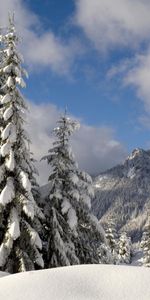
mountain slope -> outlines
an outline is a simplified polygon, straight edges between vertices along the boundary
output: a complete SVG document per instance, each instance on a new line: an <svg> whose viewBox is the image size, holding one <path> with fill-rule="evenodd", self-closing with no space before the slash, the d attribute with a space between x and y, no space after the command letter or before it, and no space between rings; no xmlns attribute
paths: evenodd
<svg viewBox="0 0 150 300"><path fill-rule="evenodd" d="M103 225L107 224L109 220L113 220L116 225L117 229L122 231L126 230L131 235L134 240L139 240L142 232L143 227L147 219L148 213L150 216L150 151L145 151L142 149L135 149L130 156L128 156L124 163L113 168L107 171L102 173L96 178L94 182L95 192L95 199L93 200L92 207L94 213L98 218Z"/></svg>

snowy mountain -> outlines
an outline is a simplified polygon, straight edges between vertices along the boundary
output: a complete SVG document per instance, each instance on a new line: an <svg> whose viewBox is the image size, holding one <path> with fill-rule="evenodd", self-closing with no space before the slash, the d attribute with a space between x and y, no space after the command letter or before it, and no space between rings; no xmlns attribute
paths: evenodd
<svg viewBox="0 0 150 300"><path fill-rule="evenodd" d="M7 276L0 278L0 299L3 300L42 300L40 299L49 300L103 300L145 300L149 300L150 296L150 287L149 282L150 272L149 268L125 266L103 265L83 265L79 266L75 266L58 268L36 271L24 272Z"/></svg>
<svg viewBox="0 0 150 300"><path fill-rule="evenodd" d="M145 224L147 217L150 213L150 151L145 151L142 149L135 149L132 154L128 156L124 163L113 168L107 171L102 173L94 180L95 194L95 198L92 204L93 211L103 225L107 224L111 219L115 223L117 228L121 231L127 231L131 236L134 240L138 240L141 235L142 229Z"/></svg>

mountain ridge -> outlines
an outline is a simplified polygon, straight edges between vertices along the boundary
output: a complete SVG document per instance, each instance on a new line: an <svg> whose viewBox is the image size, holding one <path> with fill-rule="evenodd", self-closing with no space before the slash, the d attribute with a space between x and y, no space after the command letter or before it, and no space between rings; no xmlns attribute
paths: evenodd
<svg viewBox="0 0 150 300"><path fill-rule="evenodd" d="M116 166L102 173L94 179L94 183L95 193L95 197L92 203L92 209L94 213L99 219L102 225L108 224L111 220L115 223L118 231L127 231L131 236L133 240L139 240L142 234L143 228L145 224L150 213L150 150L144 150L140 148L135 148L132 152L123 163Z"/></svg>

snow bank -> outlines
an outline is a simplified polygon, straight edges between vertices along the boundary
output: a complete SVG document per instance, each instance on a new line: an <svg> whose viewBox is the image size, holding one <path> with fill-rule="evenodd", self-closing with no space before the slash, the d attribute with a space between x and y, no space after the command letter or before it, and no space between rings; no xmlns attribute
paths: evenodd
<svg viewBox="0 0 150 300"><path fill-rule="evenodd" d="M17 300L19 299L24 300L42 300L40 299L49 300L138 300L150 300L150 287L149 283L150 273L150 269L141 267L102 265L85 265L83 266L66 267L39 271L34 271L11 275L5 277L0 279L0 300Z"/></svg>

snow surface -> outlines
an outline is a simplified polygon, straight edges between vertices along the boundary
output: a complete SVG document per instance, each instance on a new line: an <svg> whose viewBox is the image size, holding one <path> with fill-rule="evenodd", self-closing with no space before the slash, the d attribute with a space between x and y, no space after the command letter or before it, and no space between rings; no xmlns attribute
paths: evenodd
<svg viewBox="0 0 150 300"><path fill-rule="evenodd" d="M34 206L32 201L29 201L24 195L20 197L22 198L21 199L24 204L23 206L23 210L28 217L32 219L34 218L35 211Z"/></svg>
<svg viewBox="0 0 150 300"><path fill-rule="evenodd" d="M9 203L11 202L15 195L14 190L13 178L12 177L8 177L7 179L7 183L3 190L2 191L0 195L0 204L2 204L4 206Z"/></svg>
<svg viewBox="0 0 150 300"><path fill-rule="evenodd" d="M15 207L13 207L11 211L10 218L10 222L9 226L8 231L13 240L16 240L20 235L20 231L19 222L18 213Z"/></svg>
<svg viewBox="0 0 150 300"><path fill-rule="evenodd" d="M13 114L13 110L11 106L9 107L5 110L5 111L3 115L4 120L6 121L10 119Z"/></svg>
<svg viewBox="0 0 150 300"><path fill-rule="evenodd" d="M7 81L6 84L9 88L14 86L14 81L12 77L10 76L9 76Z"/></svg>
<svg viewBox="0 0 150 300"><path fill-rule="evenodd" d="M71 229L74 229L77 225L78 220L77 219L76 211L72 208L70 208L68 212L68 223Z"/></svg>
<svg viewBox="0 0 150 300"><path fill-rule="evenodd" d="M9 154L9 153L11 149L11 144L8 142L7 142L1 146L1 155L4 157Z"/></svg>
<svg viewBox="0 0 150 300"><path fill-rule="evenodd" d="M132 177L133 179L136 174L135 173L135 168L133 167L131 168L130 168L127 174L127 177L132 179Z"/></svg>
<svg viewBox="0 0 150 300"><path fill-rule="evenodd" d="M81 266L75 266L58 268L39 271L32 271L18 274L10 275L0 279L0 300L40 300L42 299L47 300L150 300L150 287L149 282L150 272L149 268L140 267L105 265L83 265Z"/></svg>
<svg viewBox="0 0 150 300"><path fill-rule="evenodd" d="M12 126L12 123L8 123L8 124L2 132L1 136L2 138L2 140L4 140L8 138L10 134Z"/></svg>
<svg viewBox="0 0 150 300"><path fill-rule="evenodd" d="M1 100L2 104L3 104L7 103L11 101L11 97L10 94L6 94Z"/></svg>
<svg viewBox="0 0 150 300"><path fill-rule="evenodd" d="M11 171L13 171L15 166L14 153L12 150L12 148L10 151L9 158L6 158L6 160L5 164L8 170L9 169Z"/></svg>
<svg viewBox="0 0 150 300"><path fill-rule="evenodd" d="M26 84L24 80L22 80L24 79L20 77L16 77L15 81L16 79L16 83L17 83L23 88L27 87L26 86Z"/></svg>
<svg viewBox="0 0 150 300"><path fill-rule="evenodd" d="M0 270L0 278L6 276L10 274L6 272L1 272Z"/></svg>
<svg viewBox="0 0 150 300"><path fill-rule="evenodd" d="M20 172L20 173L22 184L25 190L29 192L31 191L31 185L30 181L28 177L28 174L23 171Z"/></svg>

